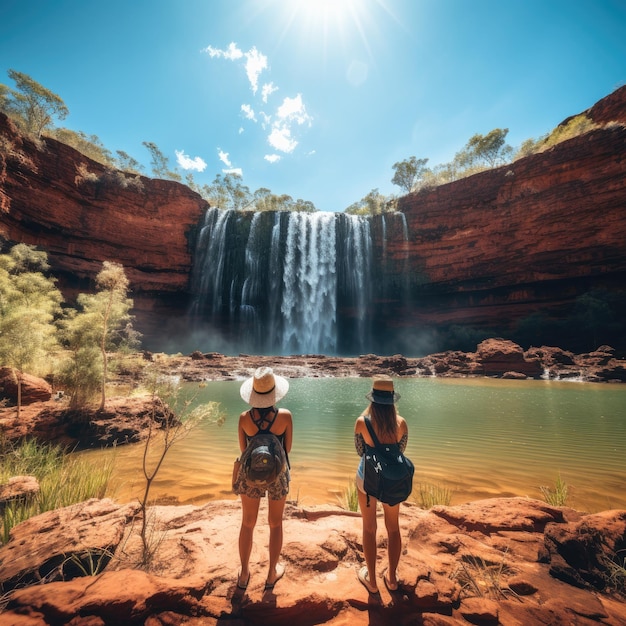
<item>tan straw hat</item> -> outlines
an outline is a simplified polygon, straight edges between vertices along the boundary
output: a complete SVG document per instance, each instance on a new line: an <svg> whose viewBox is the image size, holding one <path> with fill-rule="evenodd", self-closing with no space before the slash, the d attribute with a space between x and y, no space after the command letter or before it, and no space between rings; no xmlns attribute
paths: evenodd
<svg viewBox="0 0 626 626"><path fill-rule="evenodd" d="M255 370L254 376L244 381L240 389L240 394L243 400L254 408L266 408L274 406L277 402L285 396L289 388L289 384L288 380L281 376L274 374L272 368L268 367L260 367Z"/></svg>
<svg viewBox="0 0 626 626"><path fill-rule="evenodd" d="M390 376L384 375L374 376L373 379L372 389L366 396L370 401L380 404L393 404L400 399L400 395L394 391L394 385L393 380Z"/></svg>

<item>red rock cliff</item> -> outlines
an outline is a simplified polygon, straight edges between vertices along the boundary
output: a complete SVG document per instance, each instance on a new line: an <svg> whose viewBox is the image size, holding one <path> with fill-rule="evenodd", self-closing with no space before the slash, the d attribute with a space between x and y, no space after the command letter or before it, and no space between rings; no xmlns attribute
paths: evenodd
<svg viewBox="0 0 626 626"><path fill-rule="evenodd" d="M398 204L407 221L409 241L397 236L387 243L380 284L386 286L378 304L396 301L397 307L375 307L376 324L403 333L410 328L439 328L456 324L497 331L513 328L520 320L538 311L560 319L570 314L577 296L602 288L615 295L617 316L626 314L626 86L621 88L585 112L602 127L560 144L547 151L459 181L403 197ZM105 259L123 264L131 283L138 329L147 335L164 331L163 322L182 317L188 305L192 244L199 221L207 206L201 197L180 183L141 177L133 181L92 161L66 145L47 138L43 150L19 135L8 119L0 113L0 235L9 241L35 244L48 252L51 265L67 298L88 288ZM622 330L612 343L625 342Z"/></svg>
<svg viewBox="0 0 626 626"><path fill-rule="evenodd" d="M398 321L398 325L471 323L477 326L505 328L531 313L542 311L558 315L573 303L576 297L591 290L602 288L620 295L623 307L626 272L626 87L622 87L586 112L596 123L606 126L559 144L547 151L521 159L511 164L426 191L411 194L400 199L399 207L406 215L409 234L409 260L416 295L412 310ZM404 262L405 249L399 244L387 255L395 255L398 266Z"/></svg>
<svg viewBox="0 0 626 626"><path fill-rule="evenodd" d="M191 266L191 242L196 227L207 205L201 197L184 185L171 181L126 177L90 160L69 146L46 137L43 150L21 136L10 121L0 113L0 134L5 146L0 152L0 235L9 241L33 244L47 251L52 269L67 296L87 288L106 260L122 263L126 271L139 318L149 323L144 313L164 305L184 310ZM82 165L83 175L78 172Z"/></svg>

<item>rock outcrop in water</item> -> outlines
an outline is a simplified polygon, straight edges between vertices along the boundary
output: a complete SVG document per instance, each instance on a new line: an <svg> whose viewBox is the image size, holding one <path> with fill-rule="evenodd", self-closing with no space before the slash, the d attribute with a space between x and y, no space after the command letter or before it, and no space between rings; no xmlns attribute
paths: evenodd
<svg viewBox="0 0 626 626"><path fill-rule="evenodd" d="M369 313L377 339L372 352L416 354L435 351L441 344L453 345L500 333L525 344L551 343L582 351L604 342L625 349L626 279L626 87L622 87L585 112L602 127L509 165L401 198L398 206L406 217L406 228L388 229L382 217L371 222L375 274ZM188 335L185 317L191 303L192 254L201 222L208 206L199 195L179 183L127 175L106 169L67 146L48 138L42 150L20 135L4 115L0 114L0 233L7 241L35 244L48 252L51 265L67 298L89 289L104 260L123 263L130 280L138 326L149 349L165 349L162 339L178 330ZM360 313L350 303L336 303L344 319L343 334L358 323ZM205 345L185 344L182 350L207 349ZM598 316L591 320L587 317L595 305Z"/></svg>

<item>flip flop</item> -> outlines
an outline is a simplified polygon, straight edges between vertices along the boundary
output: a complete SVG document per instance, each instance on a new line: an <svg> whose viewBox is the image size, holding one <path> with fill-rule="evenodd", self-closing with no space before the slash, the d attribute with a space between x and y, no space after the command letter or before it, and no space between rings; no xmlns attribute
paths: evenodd
<svg viewBox="0 0 626 626"><path fill-rule="evenodd" d="M269 591L274 589L275 584L283 577L285 573L285 569L284 565L278 563L275 569L277 576L273 583L266 582L265 587L265 591Z"/></svg>
<svg viewBox="0 0 626 626"><path fill-rule="evenodd" d="M378 588L370 582L368 574L368 570L366 566L363 566L359 571L357 575L358 580L367 589L370 594L378 594Z"/></svg>
<svg viewBox="0 0 626 626"><path fill-rule="evenodd" d="M249 571L247 579L244 584L240 582L240 577L238 574L237 583L237 588L241 590L246 590L250 580L250 573Z"/></svg>

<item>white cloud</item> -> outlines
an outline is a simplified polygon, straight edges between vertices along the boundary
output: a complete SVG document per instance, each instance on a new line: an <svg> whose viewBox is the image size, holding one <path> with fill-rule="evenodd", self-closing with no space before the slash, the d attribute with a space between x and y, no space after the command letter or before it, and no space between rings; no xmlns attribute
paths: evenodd
<svg viewBox="0 0 626 626"><path fill-rule="evenodd" d="M252 91L256 94L258 87L258 80L261 73L268 68L267 57L261 53L253 46L249 51L244 53L234 42L231 42L226 50L219 49L209 46L203 50L208 53L211 58L224 58L228 60L235 61L245 58L245 66L246 74L250 83Z"/></svg>
<svg viewBox="0 0 626 626"><path fill-rule="evenodd" d="M250 104L242 104L240 108L241 113L245 119L255 122L259 122L263 130L268 133L267 141L273 150L287 154L293 152L298 145L298 141L294 135L295 126L312 125L312 118L308 113L301 94L298 93L295 97L285 97L272 116L259 108L268 102L270 96L280 89L272 82L267 82L262 84L260 91L260 102L255 99L256 109ZM255 96L259 90L259 80L262 73L269 68L267 57L254 46L246 52L242 52L233 41L225 51L209 46L205 50L211 57L222 58L237 62L243 62L248 80ZM277 154L268 154L263 157L272 164L283 158ZM238 133L244 133L244 128L239 126ZM225 165L230 168L230 162L224 161Z"/></svg>
<svg viewBox="0 0 626 626"><path fill-rule="evenodd" d="M231 168L227 169L222 169L222 173L227 174L234 174L243 177L243 170L240 168Z"/></svg>
<svg viewBox="0 0 626 626"><path fill-rule="evenodd" d="M244 114L245 117L250 120L255 122L257 121L255 113L251 106L248 104L242 104L241 106L241 110Z"/></svg>
<svg viewBox="0 0 626 626"><path fill-rule="evenodd" d="M218 148L218 154L219 160L223 162L227 167L231 167L233 165L232 164L229 158L229 153L225 152Z"/></svg>
<svg viewBox="0 0 626 626"><path fill-rule="evenodd" d="M268 137L268 141L271 146L277 150L287 153L292 153L299 143L291 137L291 132L288 126L275 125L272 130L272 131Z"/></svg>
<svg viewBox="0 0 626 626"><path fill-rule="evenodd" d="M206 162L200 157L192 158L185 154L184 151L174 150L177 158L177 163L185 170L192 170L200 172L203 172L207 166Z"/></svg>
<svg viewBox="0 0 626 626"><path fill-rule="evenodd" d="M306 111L306 108L302 100L301 94L299 94L294 98L286 97L278 109L277 112L278 117L289 122L295 122L300 125L300 124L307 123L311 124L312 119Z"/></svg>
<svg viewBox="0 0 626 626"><path fill-rule="evenodd" d="M271 116L270 116L263 112L259 112L262 120L262 128L264 129L268 127L271 123Z"/></svg>
<svg viewBox="0 0 626 626"><path fill-rule="evenodd" d="M278 90L278 86L277 88L272 82L268 83L265 83L262 87L262 99L264 103L267 103L268 99L269 96L273 93Z"/></svg>
<svg viewBox="0 0 626 626"><path fill-rule="evenodd" d="M255 46L245 54L246 62L246 72L251 85L252 91L256 94L258 87L258 79L263 70L268 68L266 56L258 52Z"/></svg>
<svg viewBox="0 0 626 626"><path fill-rule="evenodd" d="M293 152L299 143L292 136L292 128L294 124L301 125L307 123L310 127L312 119L306 111L306 108L302 100L301 93L294 98L286 97L277 110L277 120L273 122L271 132L268 138L268 142L273 148L282 152L289 153Z"/></svg>
<svg viewBox="0 0 626 626"><path fill-rule="evenodd" d="M203 51L207 52L212 58L225 58L229 60L236 60L242 58L244 55L234 42L231 42L226 50L222 50L209 46Z"/></svg>

